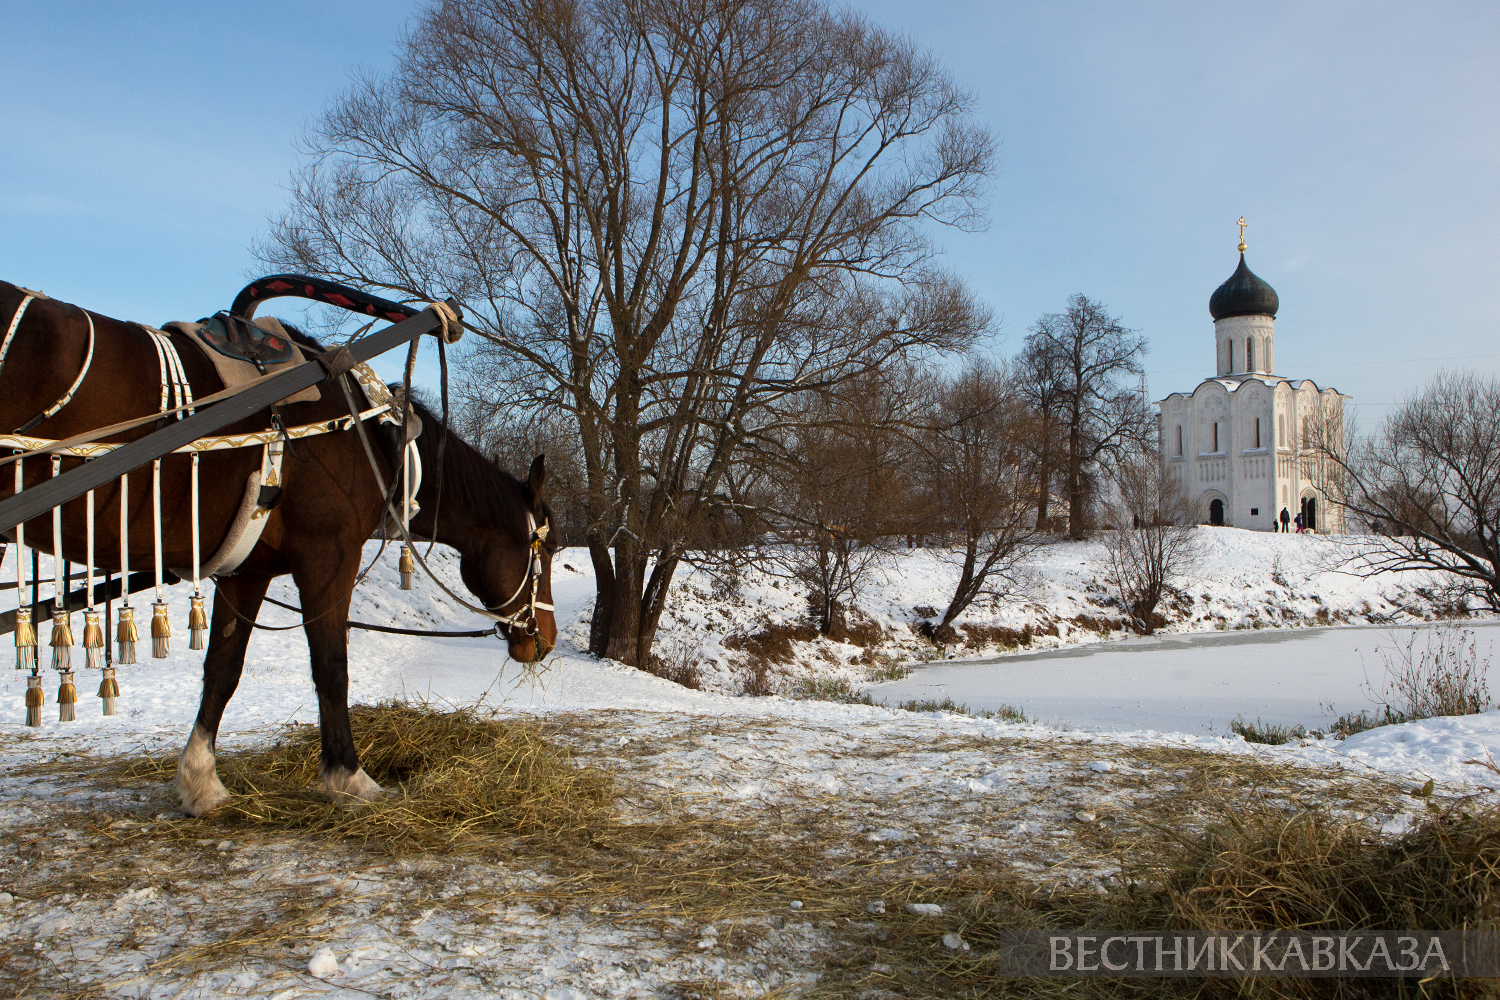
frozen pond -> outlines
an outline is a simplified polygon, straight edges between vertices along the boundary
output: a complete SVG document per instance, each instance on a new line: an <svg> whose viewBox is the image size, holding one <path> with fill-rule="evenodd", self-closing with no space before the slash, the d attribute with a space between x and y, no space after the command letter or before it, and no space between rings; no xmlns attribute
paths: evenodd
<svg viewBox="0 0 1500 1000"><path fill-rule="evenodd" d="M905 701L949 698L972 709L998 709L1003 703L1020 707L1035 721L1096 730L1153 730L1223 735L1234 718L1324 728L1340 714L1373 707L1367 688L1385 689L1387 675L1382 650L1388 653L1411 637L1413 628L1335 627L1176 635L1132 639L981 660L951 661L918 667L904 680L869 686L873 699L892 705ZM1500 641L1500 621L1463 622L1474 634L1478 656L1487 660ZM1491 665L1490 680L1500 689L1500 676Z"/></svg>

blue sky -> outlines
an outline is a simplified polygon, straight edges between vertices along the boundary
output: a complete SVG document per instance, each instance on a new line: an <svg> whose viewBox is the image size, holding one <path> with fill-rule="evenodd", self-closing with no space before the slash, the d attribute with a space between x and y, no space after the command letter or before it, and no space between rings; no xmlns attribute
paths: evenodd
<svg viewBox="0 0 1500 1000"><path fill-rule="evenodd" d="M1002 143L986 232L941 234L945 258L1001 316L1000 352L1014 351L1031 322L1078 290L1103 301L1151 339L1150 388L1156 399L1212 373L1213 351L1207 296L1235 268L1236 217L1249 219L1250 266L1279 291L1277 370L1354 394L1366 426L1443 365L1500 372L1495 303L1500 254L1500 7L1493 4L1038 3L867 2L856 7L931 48L978 98L978 111ZM111 314L153 322L196 317L224 306L257 267L248 248L283 202L299 133L357 69L390 66L409 1L109 4L0 0L7 39L0 75L8 131L0 149L0 276Z"/></svg>

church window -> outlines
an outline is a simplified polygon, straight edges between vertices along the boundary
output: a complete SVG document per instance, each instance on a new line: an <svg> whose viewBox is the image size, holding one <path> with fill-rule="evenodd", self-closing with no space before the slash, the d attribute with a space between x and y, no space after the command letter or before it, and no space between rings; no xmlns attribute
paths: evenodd
<svg viewBox="0 0 1500 1000"><path fill-rule="evenodd" d="M1254 447L1258 449L1261 447L1261 421L1259 417L1255 418L1254 437Z"/></svg>
<svg viewBox="0 0 1500 1000"><path fill-rule="evenodd" d="M1182 456L1183 452L1183 434L1181 425L1176 425L1176 456Z"/></svg>
<svg viewBox="0 0 1500 1000"><path fill-rule="evenodd" d="M1284 448L1286 445L1286 428L1285 415L1281 414L1278 418L1278 439Z"/></svg>
<svg viewBox="0 0 1500 1000"><path fill-rule="evenodd" d="M1247 337L1246 346L1246 371L1255 371L1255 365L1253 345L1253 340Z"/></svg>
<svg viewBox="0 0 1500 1000"><path fill-rule="evenodd" d="M1218 422L1214 422L1213 427L1213 450L1215 453L1219 452L1219 426Z"/></svg>

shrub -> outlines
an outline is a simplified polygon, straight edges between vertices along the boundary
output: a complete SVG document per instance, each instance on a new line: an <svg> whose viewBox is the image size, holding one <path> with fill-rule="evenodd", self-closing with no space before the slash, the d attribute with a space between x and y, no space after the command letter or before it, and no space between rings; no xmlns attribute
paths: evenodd
<svg viewBox="0 0 1500 1000"><path fill-rule="evenodd" d="M701 677L699 669L699 660L696 654L697 648L694 644L678 641L660 653L653 652L646 669L649 673L693 690L701 690Z"/></svg>
<svg viewBox="0 0 1500 1000"><path fill-rule="evenodd" d="M1031 721L1021 708L1007 704L1002 704L994 713L990 713L991 717L998 718L1003 721L1024 723Z"/></svg>
<svg viewBox="0 0 1500 1000"><path fill-rule="evenodd" d="M1258 718L1253 724L1246 722L1242 716L1229 723L1231 731L1243 737L1247 742L1268 745L1283 745L1295 739L1309 738L1310 733L1300 725L1290 727L1277 724L1264 723Z"/></svg>
<svg viewBox="0 0 1500 1000"><path fill-rule="evenodd" d="M905 679L911 673L911 668L899 658L890 654L876 652L868 663L867 679L874 683Z"/></svg>
<svg viewBox="0 0 1500 1000"><path fill-rule="evenodd" d="M949 696L940 700L930 699L905 701L897 706L899 710L913 712L929 712L940 711L966 715L976 718L989 719L998 719L1009 722L1031 722L1022 708L1007 704L1003 704L994 711L979 709L972 710L965 704L955 704Z"/></svg>
<svg viewBox="0 0 1500 1000"><path fill-rule="evenodd" d="M1389 706L1386 706L1384 717L1365 711L1354 713L1347 713L1338 717L1328 730L1329 735L1344 739L1357 733L1401 720L1391 718Z"/></svg>
<svg viewBox="0 0 1500 1000"><path fill-rule="evenodd" d="M940 700L931 699L911 700L899 703L898 710L919 713L942 711L960 714L968 714L967 705L956 705L951 698L946 696Z"/></svg>
<svg viewBox="0 0 1500 1000"><path fill-rule="evenodd" d="M1387 680L1384 690L1376 692L1367 680L1366 688L1373 700L1383 707L1385 718L1403 721L1445 716L1476 714L1489 710L1491 702L1487 681L1490 656L1479 656L1473 631L1441 625L1430 629L1413 630L1404 641L1394 636L1392 646L1377 649L1385 665Z"/></svg>
<svg viewBox="0 0 1500 1000"><path fill-rule="evenodd" d="M846 677L819 677L800 681L794 692L794 697L803 700L815 700L851 704L874 705L873 701L869 694L860 690Z"/></svg>

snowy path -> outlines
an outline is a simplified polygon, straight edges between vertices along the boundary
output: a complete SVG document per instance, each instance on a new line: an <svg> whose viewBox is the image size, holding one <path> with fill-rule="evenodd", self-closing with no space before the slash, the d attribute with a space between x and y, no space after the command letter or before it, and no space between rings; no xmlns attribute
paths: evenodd
<svg viewBox="0 0 1500 1000"><path fill-rule="evenodd" d="M1143 638L974 660L951 661L915 669L907 679L868 687L876 701L940 700L946 697L975 709L996 710L1003 704L1018 706L1037 721L1095 730L1155 729L1170 732L1222 734L1236 717L1310 729L1325 727L1339 715L1372 707L1367 688L1384 689L1387 674L1381 653L1411 633L1411 628L1340 627L1336 628L1263 630ZM1500 639L1500 621L1473 621L1461 626L1474 632L1479 654L1485 657ZM1500 688L1500 670L1491 664L1492 688Z"/></svg>

